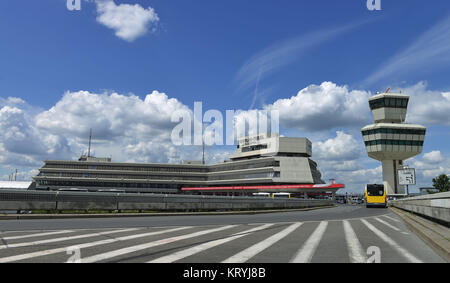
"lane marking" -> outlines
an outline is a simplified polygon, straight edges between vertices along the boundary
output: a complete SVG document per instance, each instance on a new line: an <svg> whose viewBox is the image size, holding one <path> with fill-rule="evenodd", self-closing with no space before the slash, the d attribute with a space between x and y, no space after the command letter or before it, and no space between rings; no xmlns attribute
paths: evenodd
<svg viewBox="0 0 450 283"><path fill-rule="evenodd" d="M230 257L221 263L243 263L247 261L264 250L268 248L282 239L294 231L304 223L294 223L280 232L244 250L235 255Z"/></svg>
<svg viewBox="0 0 450 283"><path fill-rule="evenodd" d="M417 258L399 245L396 242L381 231L367 221L363 219L360 220L373 232L385 242L387 243L403 256L409 261L415 263L422 263L422 261Z"/></svg>
<svg viewBox="0 0 450 283"><path fill-rule="evenodd" d="M305 263L310 262L326 230L328 223L327 221L322 221L308 239L303 246L291 260L290 262L293 263Z"/></svg>
<svg viewBox="0 0 450 283"><path fill-rule="evenodd" d="M90 263L108 259L135 252L147 249L154 247L171 243L178 241L200 236L232 228L238 225L229 225L221 227L202 231L180 236L164 239L143 244L137 245L108 252L99 254L89 257L82 259L82 263Z"/></svg>
<svg viewBox="0 0 450 283"><path fill-rule="evenodd" d="M378 218L373 218L377 221L396 231L399 232L403 232L400 229L390 224L383 220Z"/></svg>
<svg viewBox="0 0 450 283"><path fill-rule="evenodd" d="M98 241L76 245L79 249L88 248L96 246L108 244L116 242L139 238L144 237L157 235L181 230L190 228L192 227L179 227L176 228L165 230L134 235L120 237L116 238L112 238ZM32 258L37 257L66 252L68 248L72 247L75 245L70 246L41 251L24 254L2 258L0 258L0 263L11 262Z"/></svg>
<svg viewBox="0 0 450 283"><path fill-rule="evenodd" d="M213 241L206 243L190 248L181 251L162 257L150 261L147 263L171 263L196 254L212 248L223 244L237 239L258 231L263 230L274 225L275 224L266 224L261 226L234 234L231 236L226 238Z"/></svg>
<svg viewBox="0 0 450 283"><path fill-rule="evenodd" d="M402 222L399 220L394 218L387 215L381 215L384 217L393 221L398 222Z"/></svg>
<svg viewBox="0 0 450 283"><path fill-rule="evenodd" d="M347 245L349 252L350 261L353 263L365 263L367 262L367 258L365 254L361 244L349 222L349 221L345 220L344 219L343 224Z"/></svg>
<svg viewBox="0 0 450 283"><path fill-rule="evenodd" d="M27 238L44 236L62 234L75 232L72 230L63 230L61 231L49 232L33 234L23 235L17 236L3 237L4 240L13 240Z"/></svg>
<svg viewBox="0 0 450 283"><path fill-rule="evenodd" d="M127 232L139 230L138 228L132 228L128 229L121 229L110 231L100 232L96 233L86 234L74 236L70 236L58 238L49 239L30 242L11 244L7 246L9 247L0 246L0 251L1 249L12 248L40 245L43 244L59 242L72 240L81 239L85 238L102 236L117 233L123 232Z"/></svg>

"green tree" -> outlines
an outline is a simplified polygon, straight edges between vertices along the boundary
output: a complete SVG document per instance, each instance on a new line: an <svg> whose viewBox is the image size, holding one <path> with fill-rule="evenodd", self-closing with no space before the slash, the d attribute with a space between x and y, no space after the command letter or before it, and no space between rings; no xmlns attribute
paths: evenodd
<svg viewBox="0 0 450 283"><path fill-rule="evenodd" d="M446 192L450 190L450 178L445 174L441 174L441 175L435 178L434 177L432 181L433 183L433 187L439 190L439 192Z"/></svg>

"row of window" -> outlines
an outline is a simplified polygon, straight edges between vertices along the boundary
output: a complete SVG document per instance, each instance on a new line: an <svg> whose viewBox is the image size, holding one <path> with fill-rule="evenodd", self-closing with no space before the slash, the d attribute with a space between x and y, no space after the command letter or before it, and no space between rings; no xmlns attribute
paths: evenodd
<svg viewBox="0 0 450 283"><path fill-rule="evenodd" d="M263 173L243 174L226 175L220 176L215 176L208 178L208 179L212 181L219 180L224 180L241 179L245 179L264 178L279 178L280 176L280 172L269 172L267 173Z"/></svg>
<svg viewBox="0 0 450 283"><path fill-rule="evenodd" d="M42 186L62 186L85 187L98 187L121 188L157 188L174 189L178 189L179 185L173 184L154 184L136 183L132 183L98 182L93 182L71 181L60 181L38 180L38 184Z"/></svg>
<svg viewBox="0 0 450 283"><path fill-rule="evenodd" d="M205 173L209 171L208 168L189 168L167 167L152 167L124 166L102 165L92 165L84 164L80 163L60 164L46 164L43 168L55 168L78 169L101 170L103 170L131 171L150 172L165 172L186 173Z"/></svg>
<svg viewBox="0 0 450 283"><path fill-rule="evenodd" d="M254 169L258 168L275 167L279 167L280 165L280 161L270 161L268 162L263 162L248 164L233 164L216 166L209 168L210 173L211 172L215 172L232 171L237 170Z"/></svg>
<svg viewBox="0 0 450 283"><path fill-rule="evenodd" d="M208 177L186 176L174 176L142 175L124 175L108 174L86 173L73 173L61 172L57 173L51 172L40 172L38 176L55 177L61 177L84 178L97 178L106 179L110 178L115 179L141 179L148 180L146 179L167 180L175 180L206 181Z"/></svg>
<svg viewBox="0 0 450 283"><path fill-rule="evenodd" d="M64 172L54 173L40 172L38 176L52 177L83 178L117 179L127 179L162 180L185 181L196 181L219 180L238 179L261 178L269 178L280 177L280 172L259 173L241 174L237 174L218 176L204 177L182 176L156 176L122 175L105 174L83 173L68 173Z"/></svg>
<svg viewBox="0 0 450 283"><path fill-rule="evenodd" d="M372 141L366 141L365 144L366 146L381 145L396 145L415 146L423 146L424 142L422 141L414 141L396 140L376 140Z"/></svg>
<svg viewBox="0 0 450 283"><path fill-rule="evenodd" d="M151 172L162 172L185 173L200 173L217 172L226 171L241 170L257 168L274 167L280 167L280 161L271 161L269 162L263 162L248 164L226 164L218 166L207 168L187 168L165 167L145 167L123 166L90 165L76 164L47 164L42 168L53 168L76 169L101 170L128 171Z"/></svg>
<svg viewBox="0 0 450 283"><path fill-rule="evenodd" d="M375 100L369 101L370 107L372 110L385 107L392 108L407 108L408 104L409 98L398 98L388 97L384 97Z"/></svg>
<svg viewBox="0 0 450 283"><path fill-rule="evenodd" d="M362 131L363 136L377 134L397 134L416 135L424 135L426 134L426 130L408 129L400 129L384 128L380 128L378 129L377 129Z"/></svg>
<svg viewBox="0 0 450 283"><path fill-rule="evenodd" d="M250 146L244 147L242 148L242 152L249 152L258 150L267 149L268 147L268 145L266 144L261 144L259 145Z"/></svg>

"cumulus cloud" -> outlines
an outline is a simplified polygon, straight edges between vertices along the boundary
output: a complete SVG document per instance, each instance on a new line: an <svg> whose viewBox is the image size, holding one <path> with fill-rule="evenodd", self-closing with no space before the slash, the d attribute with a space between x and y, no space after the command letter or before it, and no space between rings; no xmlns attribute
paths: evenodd
<svg viewBox="0 0 450 283"><path fill-rule="evenodd" d="M89 132L89 128L95 128L95 133L97 138L107 140L125 137L147 138L164 136L168 140L169 134L168 129L175 125L171 122L171 114L178 110L184 110L188 111L190 109L176 99L170 98L165 94L155 91L147 95L144 100L134 95L127 96L116 93L106 93L98 94L85 91L79 91L77 92L66 92L61 100L52 108L37 115L35 119L37 126L44 129L50 130L61 135L65 135L82 136Z"/></svg>
<svg viewBox="0 0 450 283"><path fill-rule="evenodd" d="M154 32L156 28L156 24L160 21L158 15L152 7L144 8L138 4L133 5L127 4L122 4L116 5L113 0L96 0L97 8L97 22L115 31L115 35L120 38L129 42L131 42L147 33L150 29L150 32Z"/></svg>
<svg viewBox="0 0 450 283"><path fill-rule="evenodd" d="M319 159L324 160L342 161L349 160L354 160L359 158L361 152L360 150L361 146L359 142L351 135L340 131L338 131L335 138L331 138L323 142L319 141L320 142L313 143L314 156Z"/></svg>
<svg viewBox="0 0 450 283"><path fill-rule="evenodd" d="M267 110L279 110L281 125L287 128L293 128L303 130L315 131L332 129L337 127L358 126L362 126L370 122L370 111L368 105L369 92L360 90L351 90L346 86L339 86L331 82L324 82L320 85L311 85L299 91L297 95L287 99L279 99L272 104L266 106Z"/></svg>
<svg viewBox="0 0 450 283"><path fill-rule="evenodd" d="M423 159L428 163L440 163L445 160L440 151L436 150L437 151L434 151L427 153L423 155Z"/></svg>
<svg viewBox="0 0 450 283"><path fill-rule="evenodd" d="M188 107L177 100L157 91L153 91L142 99L134 95L124 95L116 93L93 93L86 91L68 92L54 106L47 110L39 110L28 111L29 106L24 103L20 105L0 107L0 164L4 169L9 170L16 168L27 170L41 166L44 160L51 159L75 159L86 149L89 129L93 129L94 135L93 150L100 156L113 156L115 161L128 162L178 162L183 156L179 154L179 150L171 143L170 134L175 124L171 122L171 114L178 110L190 111ZM14 102L20 101L15 99L8 99Z"/></svg>
<svg viewBox="0 0 450 283"><path fill-rule="evenodd" d="M410 95L411 97L408 107L408 112L407 121L409 122L427 125L450 125L449 112L450 114L450 96L448 92L444 92L437 90L429 90L426 82L419 82L417 84L401 89L403 93ZM396 89L392 91L400 91Z"/></svg>
<svg viewBox="0 0 450 283"><path fill-rule="evenodd" d="M444 155L438 150L435 150L430 152L426 153L421 156L413 158L407 161L408 166L411 168L415 168L416 173L417 183L419 187L426 187L431 185L432 179L442 174L450 174L450 158Z"/></svg>

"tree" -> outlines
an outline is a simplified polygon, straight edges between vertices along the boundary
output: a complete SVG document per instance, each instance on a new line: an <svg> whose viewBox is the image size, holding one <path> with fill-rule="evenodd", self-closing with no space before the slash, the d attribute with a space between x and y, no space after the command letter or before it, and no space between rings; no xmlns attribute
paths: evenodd
<svg viewBox="0 0 450 283"><path fill-rule="evenodd" d="M433 183L433 187L439 190L439 192L445 192L450 191L450 178L445 174L441 174L441 175L435 178L434 177L432 181Z"/></svg>

